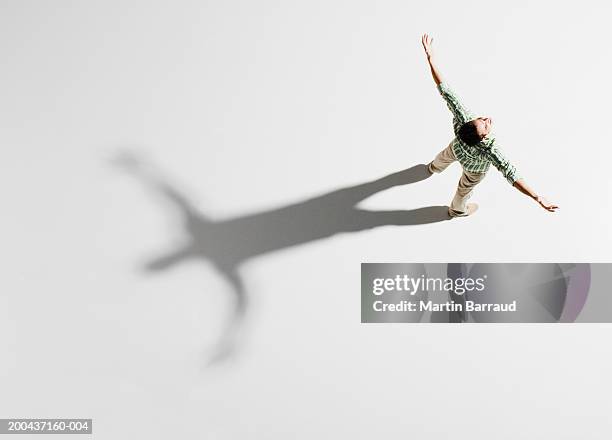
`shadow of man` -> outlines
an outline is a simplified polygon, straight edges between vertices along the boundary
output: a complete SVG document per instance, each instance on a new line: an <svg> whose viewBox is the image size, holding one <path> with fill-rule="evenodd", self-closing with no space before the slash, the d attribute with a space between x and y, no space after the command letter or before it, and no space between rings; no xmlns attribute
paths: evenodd
<svg viewBox="0 0 612 440"><path fill-rule="evenodd" d="M179 213L184 226L185 240L182 246L164 255L155 258L146 265L147 270L153 272L161 271L188 260L205 260L214 266L231 285L234 298L233 312L210 358L211 363L229 356L235 348L238 332L244 319L248 305L246 289L239 272L240 265L253 257L332 236L336 234L361 231L388 225L419 225L449 220L448 206L431 206L410 210L372 211L356 208L356 204L374 194L393 187L418 182L431 177L426 165L420 164L372 181L340 189L295 203L274 209L223 220L213 220L197 209L180 192L136 155L127 152L118 156L114 162L168 200Z"/></svg>

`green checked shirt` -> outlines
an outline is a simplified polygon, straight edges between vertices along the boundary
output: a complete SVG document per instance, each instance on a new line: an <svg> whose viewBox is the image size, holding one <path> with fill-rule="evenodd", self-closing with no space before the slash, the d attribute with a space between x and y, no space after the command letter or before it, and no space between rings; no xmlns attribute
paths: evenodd
<svg viewBox="0 0 612 440"><path fill-rule="evenodd" d="M470 110L463 106L461 102L452 89L445 83L440 83L437 88L453 114L453 125L455 136L452 142L452 149L457 159L466 171L477 173L486 173L491 163L500 171L510 184L513 184L519 177L515 168L501 153L496 142L495 138L489 135L484 138L477 144L473 146L469 146L456 135L463 124L477 118Z"/></svg>

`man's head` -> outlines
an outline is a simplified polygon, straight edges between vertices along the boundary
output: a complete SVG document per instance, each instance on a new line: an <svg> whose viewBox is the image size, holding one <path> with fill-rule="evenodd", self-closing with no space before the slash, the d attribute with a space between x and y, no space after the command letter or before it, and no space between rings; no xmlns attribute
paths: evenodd
<svg viewBox="0 0 612 440"><path fill-rule="evenodd" d="M480 117L462 125L458 131L458 135L462 141L471 146L478 144L481 140L491 132L492 122L491 118L485 117Z"/></svg>

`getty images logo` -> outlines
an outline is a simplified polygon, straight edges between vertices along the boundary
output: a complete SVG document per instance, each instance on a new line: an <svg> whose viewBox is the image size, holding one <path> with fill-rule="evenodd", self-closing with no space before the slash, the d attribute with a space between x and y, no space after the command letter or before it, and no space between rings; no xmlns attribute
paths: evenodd
<svg viewBox="0 0 612 440"><path fill-rule="evenodd" d="M468 277L464 278L459 277L455 278L428 277L424 275L416 278L406 274L388 278L374 278L372 293L377 296L388 292L395 291L399 292L403 291L413 296L423 291L432 292L452 292L458 295L462 295L468 292L481 292L485 290L485 286L486 274L481 277L475 278Z"/></svg>
<svg viewBox="0 0 612 440"><path fill-rule="evenodd" d="M362 322L536 322L575 322L579 316L582 322L599 322L592 312L607 308L606 295L600 295L593 299L600 307L591 306L584 312L591 285L591 264L587 263L363 263L361 267L361 308ZM612 317L612 299L610 305Z"/></svg>

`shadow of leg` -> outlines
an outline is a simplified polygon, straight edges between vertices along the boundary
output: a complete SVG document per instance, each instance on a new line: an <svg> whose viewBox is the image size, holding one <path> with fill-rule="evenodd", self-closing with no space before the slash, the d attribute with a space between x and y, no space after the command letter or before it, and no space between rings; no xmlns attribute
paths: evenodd
<svg viewBox="0 0 612 440"><path fill-rule="evenodd" d="M379 179L339 190L345 203L354 205L363 200L377 193L396 186L411 184L427 179L431 176L425 164L419 164L409 168L386 176Z"/></svg>
<svg viewBox="0 0 612 440"><path fill-rule="evenodd" d="M451 218L448 212L448 206L431 206L410 210L376 211L371 211L356 209L355 211L354 220L350 226L352 231L367 229L387 225L414 225L427 224L450 220Z"/></svg>

